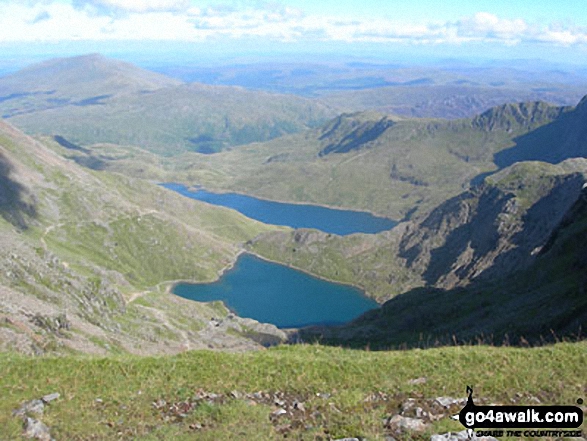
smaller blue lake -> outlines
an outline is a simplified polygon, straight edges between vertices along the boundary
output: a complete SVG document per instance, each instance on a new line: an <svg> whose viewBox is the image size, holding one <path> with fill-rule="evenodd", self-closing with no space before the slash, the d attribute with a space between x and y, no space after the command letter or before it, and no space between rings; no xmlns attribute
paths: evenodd
<svg viewBox="0 0 587 441"><path fill-rule="evenodd" d="M398 222L388 218L378 217L366 212L335 209L314 205L292 204L265 200L245 195L233 193L213 193L200 189L193 191L187 189L183 184L167 183L162 186L188 197L213 204L235 209L246 216L268 224L288 226L294 228L313 228L329 233L340 235L346 235L356 233L364 233L373 234L393 228Z"/></svg>
<svg viewBox="0 0 587 441"><path fill-rule="evenodd" d="M367 311L379 307L378 303L364 296L361 290L350 286L329 282L279 264L268 262L249 254L243 254L238 259L234 267L223 274L217 282L206 284L179 283L172 289L173 293L184 298L202 302L222 300L227 307L242 317L252 318L261 322L271 323L281 328L289 328L313 325L331 325L345 323Z"/></svg>

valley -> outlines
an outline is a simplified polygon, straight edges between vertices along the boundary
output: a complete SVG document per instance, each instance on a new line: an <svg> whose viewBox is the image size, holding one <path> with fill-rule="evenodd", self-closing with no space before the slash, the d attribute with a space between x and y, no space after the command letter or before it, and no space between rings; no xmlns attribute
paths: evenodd
<svg viewBox="0 0 587 441"><path fill-rule="evenodd" d="M230 66L212 73L188 66L149 70L96 54L50 60L0 77L0 359L1 386L9 398L0 401L0 424L14 440L22 433L22 420L9 414L20 402L58 390L62 397L42 417L60 439L232 439L334 439L351 436L369 439L429 439L435 434L462 429L448 414L460 411L458 398L444 409L434 397L463 397L466 385L473 383L488 402L573 403L584 394L587 244L584 239L587 225L587 99L581 78L507 76L502 69L489 69L477 84L461 84L467 69L409 69L375 66L281 66L275 76L261 66ZM394 415L419 419L423 428L414 431L391 422ZM42 380L38 387L23 380L30 374ZM415 399L420 413L405 406ZM502 74L506 83L490 85Z"/></svg>

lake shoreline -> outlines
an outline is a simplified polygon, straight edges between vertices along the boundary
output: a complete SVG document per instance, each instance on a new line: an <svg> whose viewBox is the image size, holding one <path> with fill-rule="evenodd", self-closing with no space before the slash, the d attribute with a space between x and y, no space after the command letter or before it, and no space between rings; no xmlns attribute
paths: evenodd
<svg viewBox="0 0 587 441"><path fill-rule="evenodd" d="M380 305L384 304L380 300L368 294L368 291L361 285L346 283L319 275L293 265L268 258L248 249L241 248L235 255L235 260L218 271L216 279L209 281L198 281L191 279L179 279L161 282L159 285L166 285L165 294L172 294L178 296L172 292L174 287L179 284L192 284L196 285L201 284L206 284L218 282L223 276L235 266L239 258L243 254L249 254L262 260L289 268L298 271L315 278L328 282L340 285L352 287L361 290L364 297L375 301Z"/></svg>
<svg viewBox="0 0 587 441"><path fill-rule="evenodd" d="M258 258L267 262L278 264L303 273L315 278L332 283L340 285L353 287L358 289L362 291L364 297L373 300L380 305L384 304L378 300L378 299L367 294L367 290L362 286L349 283L346 283L332 279L330 279L324 276L318 275L307 270L297 267L293 265L268 258L261 255L253 251L247 250L245 249L243 252L254 256Z"/></svg>
<svg viewBox="0 0 587 441"><path fill-rule="evenodd" d="M381 307L378 302L367 295L364 290L353 285L330 280L282 263L271 260L243 249L239 253L234 263L226 266L218 279L212 282L175 281L168 289L169 293L188 300L205 303L216 301L221 301L229 311L241 317L247 317L263 323L270 323L281 329L296 329L308 326L332 326L348 323L366 312ZM229 272L238 262L240 270L234 273Z"/></svg>
<svg viewBox="0 0 587 441"><path fill-rule="evenodd" d="M183 184L169 182L160 185L185 197L207 203L211 205L220 206L232 209L251 219L261 222L268 225L284 226L296 229L306 228L313 229L338 236L347 236L355 234L369 234L388 233L400 223L393 219L376 215L369 211L334 208L318 204L292 203L260 198L239 192L211 192L200 187L188 187Z"/></svg>
<svg viewBox="0 0 587 441"><path fill-rule="evenodd" d="M180 182L157 182L157 185L163 186L166 184L175 184L182 185L189 191L194 193L201 190L220 195L235 194L258 199L262 201L304 206L305 205L315 207L325 208L333 210L353 212L369 214L377 218L386 219L398 223L398 224L404 220L397 220L383 214L367 209L329 205L321 203L284 200L278 199L272 199L262 196L258 196L254 194L232 189L224 190L219 190L217 189L211 190L200 185L188 184ZM379 234L377 233L356 233L359 234ZM381 232L389 231L390 230L385 230Z"/></svg>

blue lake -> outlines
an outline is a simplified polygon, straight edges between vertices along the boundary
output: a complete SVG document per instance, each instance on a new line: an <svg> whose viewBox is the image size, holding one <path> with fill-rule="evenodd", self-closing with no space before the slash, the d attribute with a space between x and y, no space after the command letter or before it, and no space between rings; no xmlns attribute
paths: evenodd
<svg viewBox="0 0 587 441"><path fill-rule="evenodd" d="M187 189L183 184L167 183L162 186L194 199L234 209L251 218L268 224L288 226L294 228L313 228L329 233L340 235L346 235L354 233L376 233L393 228L398 222L388 218L378 217L366 212L335 209L313 205L293 204L264 200L249 196L233 193L214 193L199 189L194 191Z"/></svg>
<svg viewBox="0 0 587 441"><path fill-rule="evenodd" d="M337 284L313 277L304 273L279 264L268 262L249 254L241 254L234 267L228 271L216 282L208 284L197 284L181 283L176 285L172 291L176 295L189 299L204 302L220 300L230 309L240 316L252 318L261 322L270 323L282 328L298 327L321 324L333 325L348 322L363 313L379 306L375 301L364 296L361 290L347 285Z"/></svg>

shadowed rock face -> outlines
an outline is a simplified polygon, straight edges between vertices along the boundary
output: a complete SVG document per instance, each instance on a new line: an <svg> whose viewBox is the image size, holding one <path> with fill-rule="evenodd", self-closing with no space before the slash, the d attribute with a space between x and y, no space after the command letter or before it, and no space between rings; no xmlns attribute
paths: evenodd
<svg viewBox="0 0 587 441"><path fill-rule="evenodd" d="M386 117L384 117L379 120L360 123L351 121L351 125L352 131L338 141L328 145L319 152L319 157L334 153L345 153L363 148L370 142L375 140L385 132L390 127L394 125L394 121ZM349 122L343 120L348 119L344 116L340 116L333 125L333 126L320 137L321 140L326 139L331 136L335 135L337 130L342 126L348 126ZM356 124L356 128L352 126Z"/></svg>
<svg viewBox="0 0 587 441"><path fill-rule="evenodd" d="M23 229L27 229L27 218L36 217L36 209L34 205L25 200L25 196L27 192L24 186L23 186L12 178L13 167L5 156L0 151L0 215L6 220L18 228Z"/></svg>
<svg viewBox="0 0 587 441"><path fill-rule="evenodd" d="M412 289L388 301L379 309L368 312L356 320L341 327L303 329L298 336L307 341L318 339L323 343L356 345L361 348L368 344L372 349L401 345L424 347L465 343L518 345L542 344L566 337L571 339L584 338L581 331L587 322L587 276L587 245L585 233L587 226L587 197L582 189L585 175L579 173L541 174L539 170L554 171L557 167L568 169L584 164L584 160L570 160L559 166L546 166L538 163L520 164L504 170L493 184L485 184L446 202L421 221L408 224L400 237L397 252L411 270L421 275L426 286Z"/></svg>
<svg viewBox="0 0 587 441"><path fill-rule="evenodd" d="M495 154L494 159L495 164L502 168L520 161L538 160L553 163L557 163L569 158L587 156L587 96L574 108L568 107L552 107L547 108L541 107L535 110L535 120L544 124L529 132L514 139L515 146L501 151ZM533 117L531 112L525 121L527 122ZM515 113L519 117L520 113Z"/></svg>
<svg viewBox="0 0 587 441"><path fill-rule="evenodd" d="M399 248L399 256L405 259L409 267L421 274L427 284L445 288L451 288L480 276L487 278L498 277L515 270L528 266L537 252L545 243L552 231L579 196L584 179L580 173L546 178L537 192L539 196L527 209L515 193L498 187L482 186L465 193L442 204L414 229L403 236Z"/></svg>

